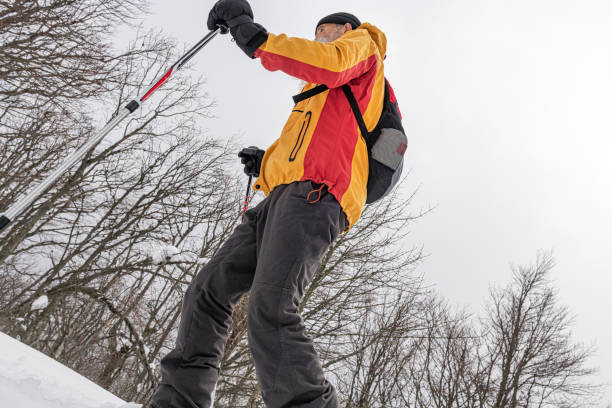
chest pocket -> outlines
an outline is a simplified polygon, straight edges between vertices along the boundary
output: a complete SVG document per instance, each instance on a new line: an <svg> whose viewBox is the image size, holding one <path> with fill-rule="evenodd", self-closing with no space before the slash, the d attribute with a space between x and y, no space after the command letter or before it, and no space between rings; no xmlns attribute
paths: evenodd
<svg viewBox="0 0 612 408"><path fill-rule="evenodd" d="M301 126L299 134L297 135L296 142L289 156L289 162L292 162L296 160L297 156L303 145L305 137L310 125L312 117L312 113L313 112L309 111L305 113L303 122Z"/></svg>

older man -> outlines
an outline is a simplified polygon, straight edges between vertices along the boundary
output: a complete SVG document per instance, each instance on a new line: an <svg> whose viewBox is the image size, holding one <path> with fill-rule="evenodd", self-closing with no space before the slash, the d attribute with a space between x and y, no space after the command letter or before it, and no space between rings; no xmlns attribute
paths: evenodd
<svg viewBox="0 0 612 408"><path fill-rule="evenodd" d="M272 71L280 70L307 83L278 140L265 151L246 150L241 153L246 173L259 175L252 188L265 192L266 197L259 205L247 212L242 223L207 265L200 271L186 292L176 347L162 361L162 381L150 405L155 408L184 407L209 407L218 377L234 304L249 290L248 319L248 338L264 400L268 407L338 407L334 387L326 380L311 338L307 335L298 309L306 288L312 280L328 247L340 233L349 229L359 219L366 200L368 171L368 152L354 115L341 86L348 83L358 103L368 130L375 128L381 114L385 89L383 65L386 48L386 37L380 30L348 13L335 13L320 20L316 27L316 41L269 33L260 25L254 22L251 7L245 0L221 0L215 4L208 18L209 30L221 24L228 26L237 45L251 58L258 59L265 68Z"/></svg>

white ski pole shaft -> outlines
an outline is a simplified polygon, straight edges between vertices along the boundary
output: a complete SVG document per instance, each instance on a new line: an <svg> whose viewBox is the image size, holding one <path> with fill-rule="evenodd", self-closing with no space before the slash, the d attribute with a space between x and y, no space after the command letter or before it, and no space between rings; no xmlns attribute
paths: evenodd
<svg viewBox="0 0 612 408"><path fill-rule="evenodd" d="M140 107L143 102L147 99L172 76L175 72L179 70L195 55L219 33L227 33L227 28L223 26L218 26L215 30L211 31L177 61L155 82L148 88L136 99L129 102L101 129L96 133L81 147L64 159L64 161L35 188L25 196L19 200L2 215L0 217L0 231L4 228L28 207L42 194L49 188L66 172L79 161L114 128L124 119Z"/></svg>

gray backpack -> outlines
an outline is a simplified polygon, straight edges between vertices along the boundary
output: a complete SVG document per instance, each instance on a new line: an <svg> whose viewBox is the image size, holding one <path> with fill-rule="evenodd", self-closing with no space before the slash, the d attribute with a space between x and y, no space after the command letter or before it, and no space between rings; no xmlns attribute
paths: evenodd
<svg viewBox="0 0 612 408"><path fill-rule="evenodd" d="M388 81L385 78L385 92L381 116L377 125L372 132L368 132L357 102L348 84L342 85L343 90L351 107L367 146L369 162L369 171L367 187L367 196L366 203L372 203L388 194L399 180L403 169L403 160L407 147L408 142L402 124L402 118L395 95ZM301 101L312 97L329 89L326 85L318 85L318 86L293 97L296 104Z"/></svg>

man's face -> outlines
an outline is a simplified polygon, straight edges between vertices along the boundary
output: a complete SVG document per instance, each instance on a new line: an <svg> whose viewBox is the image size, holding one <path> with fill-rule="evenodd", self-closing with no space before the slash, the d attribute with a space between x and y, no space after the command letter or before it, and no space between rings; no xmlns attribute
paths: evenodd
<svg viewBox="0 0 612 408"><path fill-rule="evenodd" d="M351 28L350 24L343 25L331 23L326 23L318 26L316 30L315 36L315 40L322 43L326 43L331 42L341 37L347 30Z"/></svg>

